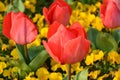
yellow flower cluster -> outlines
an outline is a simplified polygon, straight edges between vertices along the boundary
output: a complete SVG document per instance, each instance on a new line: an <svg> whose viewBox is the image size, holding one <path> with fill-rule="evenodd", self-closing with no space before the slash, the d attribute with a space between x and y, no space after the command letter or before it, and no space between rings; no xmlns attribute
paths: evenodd
<svg viewBox="0 0 120 80"><path fill-rule="evenodd" d="M35 14L35 16L33 18L33 22L37 24L40 36L41 37L46 37L47 36L48 26L48 25L44 23L44 16L40 14Z"/></svg>
<svg viewBox="0 0 120 80"><path fill-rule="evenodd" d="M3 74L4 77L8 77L8 79L11 79L12 77L16 77L16 75L18 71L18 67L12 67L14 68L5 69L3 73Z"/></svg>
<svg viewBox="0 0 120 80"><path fill-rule="evenodd" d="M93 79L97 79L97 77L100 73L102 71L99 70L95 70L97 71L91 71L89 74L90 78Z"/></svg>
<svg viewBox="0 0 120 80"><path fill-rule="evenodd" d="M3 72L3 69L7 67L6 63L4 62L0 62L0 74L4 73Z"/></svg>
<svg viewBox="0 0 120 80"><path fill-rule="evenodd" d="M86 29L84 30L89 30L87 29L91 26L94 28L98 29L100 32L103 28L103 25L99 16L98 18L98 15L94 15L99 11L100 5L102 3L98 2L94 5L83 4L79 2L76 2L78 3L74 5L76 5L75 9L73 9L70 21L70 24L72 24L77 21L77 22L81 23L81 25Z"/></svg>
<svg viewBox="0 0 120 80"><path fill-rule="evenodd" d="M104 80L108 77L110 76L114 79L112 80L120 80L120 68L118 67L114 69L114 68L111 69L111 71L107 71L109 72L103 74L103 73L102 69L94 69L96 62L106 63L110 63L109 65L113 67L114 67L116 65L120 65L120 56L119 52L113 51L110 52L106 54L106 52L104 52L101 50L91 50L91 51L82 62L79 62L75 64L72 64L71 72L74 74L76 74L81 71L85 68L91 68L92 66L92 70L90 69L88 74L89 78L89 80ZM72 14L70 20L70 25L77 21L78 22L84 27L86 31L87 31L89 27L91 27L95 28L101 32L104 27L99 16L99 10L101 3L102 2L97 2L93 5L94 4L83 4L80 2L75 3L77 4L73 4L74 8L73 7ZM9 79L18 80L18 75L19 67L18 67L13 64L16 64L15 60L19 60L18 55L17 49L15 47L15 42L11 40L8 40L8 43L3 41L2 37L0 36L0 58L0 75ZM26 76L24 80L62 80L66 75L68 73L67 68L68 67L65 63L65 65L61 65L57 63L52 59L50 59L50 64L48 67L46 63L45 66L40 67L36 72L31 72ZM46 38L47 37L48 27L44 20L44 16L40 13L36 13L36 10L37 0L24 0L24 2L25 8L30 10L34 15L30 15L31 18L33 22L34 22L38 29L38 33L39 33L35 41L27 45L28 48L32 46L40 46L42 41L41 42L42 38ZM0 1L0 21L3 20L3 14L6 10L7 5L7 0L4 1ZM0 80L4 80L4 78L0 78ZM74 76L73 74L72 76ZM62 72L59 72L60 71Z"/></svg>
<svg viewBox="0 0 120 80"><path fill-rule="evenodd" d="M62 80L62 74L58 72L57 73L55 72L49 73L49 71L44 67L39 68L36 72L36 76L39 78L35 78L34 76L34 72L29 73L28 77L27 75L26 78L23 80L49 80L47 79L52 80Z"/></svg>
<svg viewBox="0 0 120 80"><path fill-rule="evenodd" d="M114 63L120 64L120 54L119 53L115 51L112 51L108 53L108 55L107 60L112 64L116 64Z"/></svg>
<svg viewBox="0 0 120 80"><path fill-rule="evenodd" d="M36 9L35 5L37 1L35 0L25 0L24 4L26 9L29 9L33 14L36 10L34 9Z"/></svg>
<svg viewBox="0 0 120 80"><path fill-rule="evenodd" d="M5 4L0 1L0 12L4 12L6 9Z"/></svg>
<svg viewBox="0 0 120 80"><path fill-rule="evenodd" d="M93 65L95 61L102 60L104 56L104 52L99 50L93 50L92 53L87 56L85 61L86 65L88 65L92 64Z"/></svg>
<svg viewBox="0 0 120 80"><path fill-rule="evenodd" d="M116 73L115 71L115 76L113 80L120 80L120 68Z"/></svg>

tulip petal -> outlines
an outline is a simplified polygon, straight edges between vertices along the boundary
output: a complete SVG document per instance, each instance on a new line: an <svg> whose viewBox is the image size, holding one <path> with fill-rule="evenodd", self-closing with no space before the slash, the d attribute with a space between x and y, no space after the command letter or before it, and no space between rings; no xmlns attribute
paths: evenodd
<svg viewBox="0 0 120 80"><path fill-rule="evenodd" d="M61 7L57 5L54 11L56 13L53 13L54 17L52 18L53 20L51 21L53 21L57 20L58 22L64 24L62 25L67 25L69 21L70 15L68 12L69 12L67 8L66 10L66 7ZM64 15L63 13L64 11ZM62 15L61 16L61 14L62 14Z"/></svg>
<svg viewBox="0 0 120 80"><path fill-rule="evenodd" d="M35 40L37 35L37 31L36 27L28 17L21 12L17 13L13 13L13 15L12 22L13 20L12 27L10 33L11 37L16 43L21 44L25 44L30 43L34 40Z"/></svg>
<svg viewBox="0 0 120 80"><path fill-rule="evenodd" d="M58 29L57 32L48 39L48 44L50 48L52 53L48 53L51 55L53 55L58 57L59 61L60 61L62 62L58 62L61 63L63 62L61 61L63 60L60 60L60 59L63 54L64 49L63 51L63 49L64 45L67 41L72 39L75 38L75 35L74 35L70 32L61 24ZM51 57L55 58L53 56ZM57 61L58 61L58 60L57 59Z"/></svg>
<svg viewBox="0 0 120 80"><path fill-rule="evenodd" d="M48 24L52 24L54 21L58 21L60 23L64 25L67 25L69 22L70 16L72 11L71 10L70 6L63 0L57 0L55 1L50 5L49 9L45 8L43 8L43 15L45 16L45 20L46 20Z"/></svg>
<svg viewBox="0 0 120 80"><path fill-rule="evenodd" d="M111 27L111 28L120 26L120 12L116 6L112 1L111 3L109 3L106 10L106 15L105 13L106 16L104 20L105 20L104 23L106 26L107 27ZM114 13L113 14L113 12L114 12Z"/></svg>
<svg viewBox="0 0 120 80"><path fill-rule="evenodd" d="M71 28L68 28L68 30L77 36L84 36L82 37L87 38L87 36L85 32L85 31L80 24L81 23L75 22L74 24L69 27Z"/></svg>
<svg viewBox="0 0 120 80"><path fill-rule="evenodd" d="M49 24L50 24L48 17L48 10L45 6L43 9L43 14L45 17L46 22Z"/></svg>
<svg viewBox="0 0 120 80"><path fill-rule="evenodd" d="M47 17L49 21L48 24L52 24L54 22L52 18L54 17L53 13L54 15L54 11L56 7L56 5L55 5L51 7L48 12L46 17ZM46 19L46 21L47 21L47 20Z"/></svg>
<svg viewBox="0 0 120 80"><path fill-rule="evenodd" d="M113 0L115 3L118 9L120 10L120 0Z"/></svg>
<svg viewBox="0 0 120 80"><path fill-rule="evenodd" d="M59 27L60 23L59 24L56 20L54 23L50 25L47 35L48 40L53 34L55 34Z"/></svg>
<svg viewBox="0 0 120 80"><path fill-rule="evenodd" d="M63 0L56 0L55 2L50 5L50 8L55 5L59 5L61 7L65 6L69 11L69 12L71 16L72 11L70 6Z"/></svg>
<svg viewBox="0 0 120 80"><path fill-rule="evenodd" d="M47 41L42 41L43 44L50 56L54 59L55 59L55 61L60 63L60 62L57 56L53 54L53 53L49 46L46 42Z"/></svg>
<svg viewBox="0 0 120 80"><path fill-rule="evenodd" d="M114 28L120 26L120 8L119 10L118 5L115 4L120 4L116 2L118 1L112 0L105 0L103 4L101 5L100 12L100 16L102 19L102 21L105 26L105 27L110 28Z"/></svg>
<svg viewBox="0 0 120 80"><path fill-rule="evenodd" d="M12 38L10 36L11 24L11 12L9 13L4 17L3 24L3 28L2 33L8 38Z"/></svg>
<svg viewBox="0 0 120 80"><path fill-rule="evenodd" d="M100 16L102 20L103 21L104 21L106 9L107 6L104 4L102 6L101 4L100 11Z"/></svg>
<svg viewBox="0 0 120 80"><path fill-rule="evenodd" d="M61 44L62 48L67 41L72 39L76 37L76 36L69 31L68 31L66 27L61 24L58 29L56 33L52 36L49 38L48 42L52 42L56 44L59 43L60 46ZM55 43L55 41L56 41L56 42Z"/></svg>
<svg viewBox="0 0 120 80"><path fill-rule="evenodd" d="M79 37L71 40L66 43L64 47L64 53L62 59L63 59L65 63L72 64L76 63L76 62L80 61L86 56L89 51L90 47L90 42L82 37L80 35Z"/></svg>

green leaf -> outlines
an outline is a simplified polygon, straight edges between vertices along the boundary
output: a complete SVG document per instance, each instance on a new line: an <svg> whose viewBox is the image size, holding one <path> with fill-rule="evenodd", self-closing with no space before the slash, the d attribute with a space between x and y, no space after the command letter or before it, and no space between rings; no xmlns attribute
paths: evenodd
<svg viewBox="0 0 120 80"><path fill-rule="evenodd" d="M24 12L25 8L23 3L22 0L14 0L13 3L12 7L11 8L12 10L16 12L21 11L19 12Z"/></svg>
<svg viewBox="0 0 120 80"><path fill-rule="evenodd" d="M19 58L21 61L25 61L24 56L24 46L22 45L16 44L16 47L18 51Z"/></svg>
<svg viewBox="0 0 120 80"><path fill-rule="evenodd" d="M90 27L87 32L87 36L91 43L92 49L96 49L96 42L95 44L96 40L96 37L99 32L97 29L93 28Z"/></svg>
<svg viewBox="0 0 120 80"><path fill-rule="evenodd" d="M62 79L63 80L67 80L68 78L68 76L67 76Z"/></svg>
<svg viewBox="0 0 120 80"><path fill-rule="evenodd" d="M29 66L33 71L36 71L38 68L42 66L49 56L47 52L45 51L47 50L43 50L39 52L33 59L30 63Z"/></svg>
<svg viewBox="0 0 120 80"><path fill-rule="evenodd" d="M67 76L62 79L63 80L68 80L68 76ZM71 80L74 80L73 76L72 78L71 76Z"/></svg>
<svg viewBox="0 0 120 80"><path fill-rule="evenodd" d="M7 13L12 11L13 9L13 5L9 4L7 10L6 11Z"/></svg>
<svg viewBox="0 0 120 80"><path fill-rule="evenodd" d="M86 69L79 72L79 73L75 75L74 80L88 80L88 69Z"/></svg>
<svg viewBox="0 0 120 80"><path fill-rule="evenodd" d="M82 4L86 4L87 2L87 0L80 0L80 1Z"/></svg>
<svg viewBox="0 0 120 80"><path fill-rule="evenodd" d="M30 60L31 60L43 50L44 50L44 47L42 46L34 46L30 48L29 47L28 52L29 56Z"/></svg>
<svg viewBox="0 0 120 80"><path fill-rule="evenodd" d="M115 39L117 43L120 43L120 29L116 29L118 30L114 30L112 33L112 34Z"/></svg>
<svg viewBox="0 0 120 80"><path fill-rule="evenodd" d="M73 2L73 0L65 0L68 4L72 4Z"/></svg>
<svg viewBox="0 0 120 80"><path fill-rule="evenodd" d="M100 34L99 32L96 38L96 44L97 48L98 48L104 51L108 52L112 50L115 50L115 52L118 48L118 46L115 40L112 36L113 35L108 34L110 33L105 33L101 32Z"/></svg>
<svg viewBox="0 0 120 80"><path fill-rule="evenodd" d="M18 64L19 70L18 69L19 78L20 80L24 78L25 78L26 75L30 72L31 72L31 70L29 66L23 61L19 61L19 66Z"/></svg>
<svg viewBox="0 0 120 80"><path fill-rule="evenodd" d="M20 0L18 0L18 7L19 11L24 12L25 8L23 2Z"/></svg>

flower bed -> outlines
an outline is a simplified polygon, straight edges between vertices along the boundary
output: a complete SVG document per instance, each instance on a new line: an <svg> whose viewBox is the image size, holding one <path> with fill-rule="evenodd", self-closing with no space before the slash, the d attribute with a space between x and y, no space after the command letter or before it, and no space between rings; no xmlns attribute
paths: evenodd
<svg viewBox="0 0 120 80"><path fill-rule="evenodd" d="M43 40L46 41L50 42L47 33L49 33L51 27L51 29L51 30L55 30L57 25L60 23L56 23L50 27L51 26L49 25L53 23L52 21L48 21L46 20L45 11L44 12L44 16L42 12L43 7L47 7L47 8L54 2L51 0L49 3L47 0L41 1L43 0L18 0L20 1L15 0L12 4L12 0L10 2L7 0L4 0L0 1L0 80L34 80L67 80L68 68L67 70L68 66L67 63L72 64L71 67L71 80L83 80L81 79L88 80L120 80L120 75L119 77L120 71L120 28L118 23L120 23L118 19L120 15L119 8L118 4L111 0L108 0L111 2L103 2L100 0L95 1L95 0L89 1L91 0L66 0L69 4L72 10L71 13L67 13L67 11L66 10L66 14L70 14L70 18L69 22L62 21L63 26L67 26L65 33L65 34L60 33L66 37L67 31L72 33L73 35L80 32L79 31L75 32L73 31L78 29L68 28L70 27L68 26L73 27L72 25L76 22L80 23L80 25L85 31L88 41L89 39L90 45L89 53L86 48L84 49L84 46L89 45L89 44L85 43L84 44L80 43L83 47L78 49L81 49L78 54L85 54L87 55L81 58L74 56L74 55L65 57L63 60L56 59L49 51L47 47L48 54L45 49L47 42L43 42ZM38 33L36 36L36 31L34 31L36 38L32 43L27 37L26 40L28 40L24 42L24 39L21 43L19 40L22 36L23 35L16 36L14 35L22 33L22 31L18 33L16 29L13 29L13 30L7 38L2 34L7 34L2 32L4 26L8 25L12 26L11 25L15 27L19 24L23 24L24 19L22 18L28 19L26 24L31 24L29 25L33 30L34 24L37 29ZM26 13L27 17L22 14L18 17L16 19L16 14L12 13L10 13L10 17L5 20L6 12L12 12L12 9L14 12L18 12L18 11ZM27 47L28 51L28 57L24 56L24 49L23 45L24 43ZM29 34L25 33L24 35L26 38L26 34L29 38L31 31L28 26L27 29L23 27L24 29L21 30L28 30ZM116 12L117 17L111 17L111 14L108 14L112 11ZM113 6L113 9L107 12L107 11L106 7L110 6L108 5ZM60 35L56 37L54 37L53 42L57 39L62 35L58 34ZM84 37L82 29L79 35ZM49 35L49 37L53 36L54 33ZM71 47L73 48L67 48L70 49L75 49L75 47ZM100 10L100 9L101 4L103 6ZM21 20L21 22L17 21L16 20ZM88 54L84 53L85 50ZM33 21L29 21L30 18ZM111 21L111 24L109 24L109 21ZM59 56L58 54L58 57L62 57L61 55ZM3 22L6 21L5 25ZM105 12L103 13L106 9L106 14ZM55 28L53 29L52 28L53 26ZM64 41L64 36L63 39L62 41ZM60 48L58 47L53 47L56 48ZM7 21L11 20L11 22ZM12 24L16 24L15 26ZM79 37L77 34L77 38ZM44 45L45 47L43 47L43 43ZM67 16L65 19L68 18ZM8 31L4 31L7 32L8 34ZM76 45L79 44L78 42ZM72 54L71 52L69 55ZM70 58L66 59L68 57ZM10 3L11 5L8 4ZM18 4L20 5L15 5ZM103 11L102 8L104 9ZM108 17L107 14L109 15ZM61 30L63 29L62 27ZM22 58L21 56L22 53Z"/></svg>

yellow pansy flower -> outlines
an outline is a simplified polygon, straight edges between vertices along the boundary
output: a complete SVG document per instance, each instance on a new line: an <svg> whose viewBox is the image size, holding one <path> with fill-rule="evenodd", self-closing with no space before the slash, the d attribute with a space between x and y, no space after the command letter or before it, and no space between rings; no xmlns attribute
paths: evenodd
<svg viewBox="0 0 120 80"><path fill-rule="evenodd" d="M11 51L11 55L13 58L14 59L19 59L18 52L16 48Z"/></svg>
<svg viewBox="0 0 120 80"><path fill-rule="evenodd" d="M93 54L96 55L94 57L94 61L100 60L103 59L104 55L103 51L99 51L97 54Z"/></svg>
<svg viewBox="0 0 120 80"><path fill-rule="evenodd" d="M4 78L5 77L8 77L9 80L11 77L10 78L11 74L11 70L9 69L7 70L6 68L3 73Z"/></svg>
<svg viewBox="0 0 120 80"><path fill-rule="evenodd" d="M45 27L41 29L40 32L41 37L47 37L48 27Z"/></svg>
<svg viewBox="0 0 120 80"><path fill-rule="evenodd" d="M0 20L3 20L3 17L1 13L0 16Z"/></svg>
<svg viewBox="0 0 120 80"><path fill-rule="evenodd" d="M11 46L15 46L17 44L12 40L10 38L9 43Z"/></svg>
<svg viewBox="0 0 120 80"><path fill-rule="evenodd" d="M9 46L6 44L2 44L2 51L6 51L7 50Z"/></svg>
<svg viewBox="0 0 120 80"><path fill-rule="evenodd" d="M32 77L34 74L34 72L30 72L28 76L26 76L24 80L40 80L34 77Z"/></svg>
<svg viewBox="0 0 120 80"><path fill-rule="evenodd" d="M120 80L120 69L116 72L115 73L115 78L114 76L113 80Z"/></svg>
<svg viewBox="0 0 120 80"><path fill-rule="evenodd" d="M116 62L118 64L120 64L120 53L119 55L116 51L112 51L108 53L108 55L107 60L111 62L111 64L114 64Z"/></svg>
<svg viewBox="0 0 120 80"><path fill-rule="evenodd" d="M97 77L100 73L102 71L99 70L95 70L97 71L91 71L89 74L90 78L93 79L97 79Z"/></svg>
<svg viewBox="0 0 120 80"><path fill-rule="evenodd" d="M43 67L39 68L36 72L36 74L39 79L40 80L47 80L49 76L49 73L47 69Z"/></svg>
<svg viewBox="0 0 120 80"><path fill-rule="evenodd" d="M61 73L57 73L53 72L54 73L50 73L49 78L49 80L62 80L62 74Z"/></svg>
<svg viewBox="0 0 120 80"><path fill-rule="evenodd" d="M94 60L94 55L92 54L87 56L85 61L86 65L88 65L93 64Z"/></svg>
<svg viewBox="0 0 120 80"><path fill-rule="evenodd" d="M0 0L0 12L2 12L6 10L5 6Z"/></svg>

